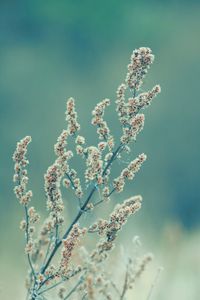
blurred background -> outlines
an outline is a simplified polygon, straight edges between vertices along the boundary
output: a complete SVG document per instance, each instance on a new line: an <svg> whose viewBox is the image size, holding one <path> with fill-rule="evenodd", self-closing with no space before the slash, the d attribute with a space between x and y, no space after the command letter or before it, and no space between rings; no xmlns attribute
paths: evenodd
<svg viewBox="0 0 200 300"><path fill-rule="evenodd" d="M97 102L105 98L110 98L113 104L107 111L106 116L112 132L118 135L120 129L116 116L114 104L117 87L124 79L128 62L133 49L143 46L151 47L156 59L145 80L142 90L144 91L158 83L162 86L162 92L145 112L146 118L144 131L139 135L132 157L144 151L148 156L148 160L133 182L126 187L125 193L113 198L110 209L117 200L122 201L125 197L141 193L144 199L142 210L131 220L122 233L123 243L127 243L135 234L139 235L146 249L152 251L155 256L155 264L149 276L152 280L157 266L162 265L164 270L151 299L190 299L199 300L200 256L200 239L199 235L200 215L199 162L200 157L199 120L200 103L199 98L200 56L200 4L198 0L183 1L171 0L166 1L116 0L54 1L0 0L0 134L1 138L0 157L0 277L0 298L7 300L14 299L24 299L23 279L26 268L26 263L23 253L24 241L18 225L23 216L23 211L13 194L13 168L12 155L17 141L26 135L31 135L33 140L29 148L29 167L30 187L34 194L34 205L43 212L45 211L45 197L43 189L43 174L54 159L53 146L60 132L65 126L65 108L66 98L73 96L76 100L76 105L82 127L82 133L90 144L97 142L96 129L90 125L91 111ZM68 203L67 214L72 216L76 208L65 193ZM146 300L145 295L146 290L141 286L142 293L136 299ZM114 168L117 175L120 171L123 165L119 165ZM74 165L79 172L79 162L74 160ZM151 281L146 279L147 288L151 285Z"/></svg>

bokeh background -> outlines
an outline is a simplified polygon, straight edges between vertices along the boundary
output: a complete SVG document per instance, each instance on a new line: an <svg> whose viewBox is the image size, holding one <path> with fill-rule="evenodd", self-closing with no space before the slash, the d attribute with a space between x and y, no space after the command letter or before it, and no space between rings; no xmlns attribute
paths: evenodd
<svg viewBox="0 0 200 300"><path fill-rule="evenodd" d="M141 292L136 299L144 299L158 265L164 265L164 270L151 299L170 299L199 300L200 256L200 239L199 235L200 215L199 162L200 155L199 122L200 112L199 89L200 67L200 4L198 0L170 0L166 1L116 0L54 1L0 0L0 134L1 138L0 161L0 298L5 300L16 299L24 299L23 279L26 267L23 251L24 244L22 235L17 226L23 215L22 210L12 193L13 185L12 180L13 168L12 155L17 141L26 135L31 135L33 140L29 153L30 165L29 169L30 185L34 193L35 206L41 210L45 211L45 197L43 189L43 174L54 159L53 146L59 133L65 126L65 118L64 114L66 98L71 96L75 98L82 130L89 143L97 142L95 129L90 126L91 111L96 102L106 97L112 99L113 105L107 110L107 116L112 132L118 135L119 128L114 108L115 94L117 87L124 79L129 58L133 49L142 46L151 47L156 57L155 62L145 80L144 90L159 82L162 88L162 93L147 110L145 128L138 138L137 144L134 148L133 157L142 152L148 154L148 160L134 181L127 186L124 196L141 193L144 199L143 208L137 216L130 221L123 233L123 243L129 245L130 238L136 234L140 236L145 248L155 253L155 263L149 276L140 287ZM74 209L72 202L68 207L68 216L73 215ZM122 166L118 165L115 170L119 172ZM74 161L76 167L79 171L79 163ZM117 200L123 200L121 194Z"/></svg>

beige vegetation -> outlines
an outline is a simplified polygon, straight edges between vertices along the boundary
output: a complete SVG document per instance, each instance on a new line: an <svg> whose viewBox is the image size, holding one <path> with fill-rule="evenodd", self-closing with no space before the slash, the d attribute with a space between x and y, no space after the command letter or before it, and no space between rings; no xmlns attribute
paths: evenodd
<svg viewBox="0 0 200 300"><path fill-rule="evenodd" d="M99 141L97 145L88 146L85 138L79 134L81 128L78 119L74 98L68 98L66 106L66 113L67 129L62 131L54 147L56 158L55 162L49 167L44 177L47 209L48 215L39 229L37 225L41 217L34 207L30 205L33 195L32 191L28 189L28 177L27 166L29 162L27 158L27 151L31 139L28 135L19 142L13 156L15 165L14 170L15 194L20 203L24 208L24 218L20 224L20 228L25 234L25 248L29 269L26 281L27 295L28 300L46 299L51 296L51 292L58 289L57 297L66 300L70 298L83 299L125 299L128 291L133 288L134 284L141 276L152 259L152 255L146 254L141 257L127 258L124 283L120 286L112 280L112 275L107 274L105 265L106 261L114 247L116 238L130 216L135 214L141 207L142 199L140 195L132 196L115 206L113 211L107 219L101 219L96 213L99 206L106 205L113 198L115 193L121 193L124 189L127 179L132 181L146 159L145 153L140 154L134 159L127 162L123 161L123 157L130 157L131 146L144 126L144 114L140 112L150 105L152 101L160 92L160 86L156 85L150 91L140 93L140 89L144 78L154 60L154 56L150 48L143 47L133 51L130 61L125 81L119 87L117 91L116 108L122 133L120 138L114 138L104 117L106 107L110 105L110 99L105 99L97 104L92 112L92 125L96 126ZM64 188L73 190L77 208L77 212L71 220L71 225L65 218L62 183ZM75 155L73 151L68 149L68 142L70 138L74 139L76 155L81 157L85 161L86 168L81 177L71 166L70 160ZM87 250L87 243L84 243L86 235L97 235L98 239L92 250ZM123 162L124 167L118 175L112 174L112 167L116 160ZM82 225L83 216L93 213L98 219L91 224ZM81 256L81 252L86 253ZM71 287L71 282L75 285Z"/></svg>

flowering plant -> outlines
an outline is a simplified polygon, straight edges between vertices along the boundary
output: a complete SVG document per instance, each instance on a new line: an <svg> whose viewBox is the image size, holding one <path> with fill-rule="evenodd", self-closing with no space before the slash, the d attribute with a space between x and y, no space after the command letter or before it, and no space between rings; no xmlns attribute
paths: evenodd
<svg viewBox="0 0 200 300"><path fill-rule="evenodd" d="M150 66L153 62L154 57L150 49L143 47L133 51L129 65L125 82L120 85L117 91L116 108L123 133L118 142L113 136L104 118L105 108L110 105L110 99L105 99L97 104L92 113L92 125L96 126L99 142L97 146L88 146L84 137L79 134L80 129L75 108L75 102L72 97L67 101L66 112L67 129L62 131L54 147L56 158L55 162L49 167L44 177L48 215L38 231L34 226L40 219L39 215L30 203L33 192L27 189L28 181L27 169L28 161L26 157L28 144L32 141L28 135L19 142L13 156L15 167L14 181L16 185L14 189L15 194L20 203L24 208L25 218L20 222L20 227L25 233L26 242L25 249L29 266L29 271L27 281L27 300L43 299L59 286L58 295L61 299L67 299L74 296L78 299L124 299L126 293L144 269L146 265L151 259L151 255L145 255L133 268L133 260L129 261L124 284L121 291L112 280L108 280L102 267L105 260L113 248L116 237L130 216L134 214L140 209L142 200L140 195L130 197L121 204L117 204L107 220L101 219L97 220L87 228L79 226L83 215L96 209L96 207L109 201L113 194L122 192L127 179L132 181L146 159L146 154L141 154L129 163L113 181L110 175L112 166L116 160L121 158L122 154L131 152L131 143L135 141L139 132L144 128L144 114L139 112L148 106L152 100L160 91L160 86L156 85L153 89L147 92L139 93L143 80ZM64 207L61 184L67 189L72 188L78 203L78 210L67 229L65 228ZM81 183L77 173L70 165L70 160L74 155L72 151L67 149L67 141L70 136L74 138L77 155L81 156L87 166L84 173L85 184ZM91 252L80 246L80 240L84 240L89 233L97 233L99 237L97 244ZM75 280L75 285L70 291L68 284L71 280ZM94 195L98 190L101 198L95 202ZM82 254L77 258L73 253L78 248ZM129 91L130 97L126 101L126 95ZM111 289L116 295L112 295Z"/></svg>

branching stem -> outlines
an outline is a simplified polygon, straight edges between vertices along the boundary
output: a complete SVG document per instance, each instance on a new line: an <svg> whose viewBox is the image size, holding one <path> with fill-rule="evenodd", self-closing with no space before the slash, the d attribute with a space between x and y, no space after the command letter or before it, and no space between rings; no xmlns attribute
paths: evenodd
<svg viewBox="0 0 200 300"><path fill-rule="evenodd" d="M57 241L49 257L49 258L43 267L41 272L43 275L45 271L49 265L55 254L62 243L62 240L67 238L73 227L79 220L83 213L84 213L87 206L87 205L95 192L97 188L97 185L95 184L92 189L89 195L84 203L81 207L73 221L63 236L61 240ZM120 150L122 146L121 142L120 144L117 148L113 153L111 158L104 169L102 174L104 177L108 169L112 163L116 156Z"/></svg>

